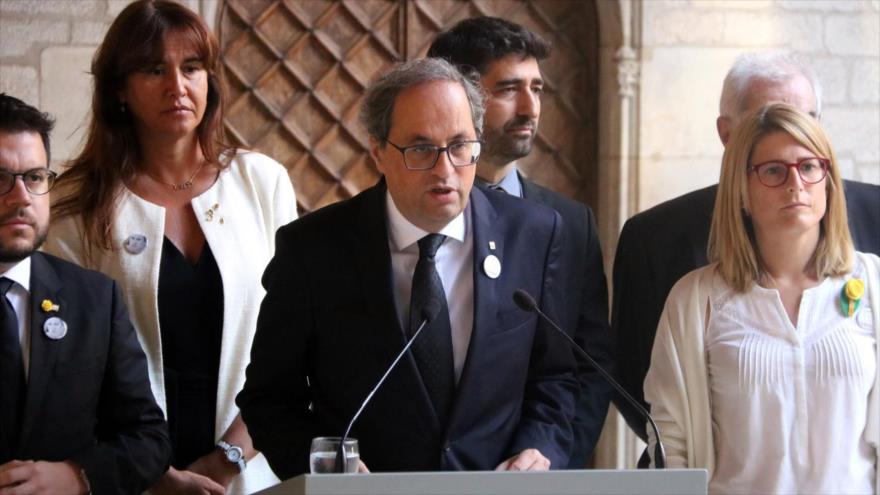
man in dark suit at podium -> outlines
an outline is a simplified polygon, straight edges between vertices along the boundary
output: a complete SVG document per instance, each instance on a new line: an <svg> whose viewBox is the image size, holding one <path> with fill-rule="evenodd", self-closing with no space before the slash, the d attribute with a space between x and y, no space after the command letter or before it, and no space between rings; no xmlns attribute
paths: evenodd
<svg viewBox="0 0 880 495"><path fill-rule="evenodd" d="M632 396L644 403L642 386L649 366L655 331L668 293L677 280L690 271L707 264L707 245L717 186L713 185L678 197L635 215L626 222L620 235L614 266L614 289L612 323L618 344L617 361L620 381ZM818 118L821 110L821 91L816 77L809 68L790 56L778 53L744 54L734 64L725 79L716 126L721 140L724 145L740 118L750 111L769 103L784 101ZM880 254L880 187L852 181L844 181L850 227L856 250ZM633 430L644 440L646 436L646 422L626 401L616 398L615 403Z"/></svg>
<svg viewBox="0 0 880 495"><path fill-rule="evenodd" d="M358 420L351 434L359 440L361 460L373 471L458 470L535 470L566 466L572 436L570 424L576 387L573 355L565 342L530 314L519 309L511 299L515 289L526 289L552 317L559 313L561 218L552 210L498 194L489 195L472 188L484 107L479 90L452 65L436 58L410 61L385 75L368 88L361 116L370 137L371 154L384 178L378 184L351 199L314 212L278 230L276 252L262 279L268 293L262 304L245 386L236 399L255 444L282 480L307 471L311 438L341 435L360 404L407 341L429 315L430 322Z"/></svg>
<svg viewBox="0 0 880 495"><path fill-rule="evenodd" d="M564 239L562 256L565 276L563 294L567 308L559 323L596 361L610 372L613 368L611 336L608 319L608 291L595 219L589 207L536 184L522 176L517 167L518 160L529 154L537 133L544 82L537 62L550 55L550 46L542 38L520 25L495 17L477 17L464 20L439 35L429 49L428 56L443 58L459 66L478 70L487 98L484 131L485 150L477 166L475 184L484 189L492 189L548 206L558 212L563 220ZM583 364L578 374L580 388L576 401L575 416L572 423L574 437L568 468L584 468L593 452L605 421L613 389L591 366Z"/></svg>
<svg viewBox="0 0 880 495"><path fill-rule="evenodd" d="M15 98L0 93L0 493L82 494L87 493L141 493L166 471L171 449L163 414L154 399L148 378L146 360L116 284L108 277L36 251L45 240L49 224L49 192L56 176L48 169L50 118Z"/></svg>

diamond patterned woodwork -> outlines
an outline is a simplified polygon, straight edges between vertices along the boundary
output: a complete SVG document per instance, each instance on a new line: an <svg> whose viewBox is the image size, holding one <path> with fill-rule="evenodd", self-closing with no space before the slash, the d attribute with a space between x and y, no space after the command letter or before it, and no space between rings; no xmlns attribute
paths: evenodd
<svg viewBox="0 0 880 495"><path fill-rule="evenodd" d="M521 161L520 168L534 181L592 205L597 198L598 25L594 2L574 0L224 0L220 31L223 64L230 95L225 127L235 144L268 154L286 166L295 185L301 214L352 196L375 183L379 175L369 155L367 135L356 119L363 92L370 81L398 62L423 56L436 34L464 18L480 15L495 15L521 24L550 40L554 48L552 56L541 63L545 84L540 125L533 152Z"/></svg>

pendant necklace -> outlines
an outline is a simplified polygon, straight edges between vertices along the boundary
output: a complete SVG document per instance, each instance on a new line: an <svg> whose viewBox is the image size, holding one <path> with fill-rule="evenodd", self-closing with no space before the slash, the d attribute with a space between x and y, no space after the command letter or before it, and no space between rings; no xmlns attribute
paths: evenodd
<svg viewBox="0 0 880 495"><path fill-rule="evenodd" d="M193 184L193 181L205 165L206 160L202 160L201 164L199 166L191 176L184 182L175 184L175 183L168 182L156 177L150 173L145 171L148 176L161 183L171 187L175 191L183 191L191 188Z"/></svg>

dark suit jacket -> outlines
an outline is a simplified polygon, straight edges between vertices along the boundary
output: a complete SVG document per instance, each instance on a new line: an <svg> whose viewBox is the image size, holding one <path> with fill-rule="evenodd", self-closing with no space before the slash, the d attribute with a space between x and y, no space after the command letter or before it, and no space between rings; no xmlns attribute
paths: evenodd
<svg viewBox="0 0 880 495"><path fill-rule="evenodd" d="M361 459L374 471L450 470L486 470L526 448L537 448L557 467L565 467L571 442L570 424L576 387L573 355L562 339L512 302L512 294L518 287L529 291L548 314L557 315L560 218L553 210L496 194L488 197L475 188L470 197L474 269L474 327L448 424L440 425L411 354L406 355L363 412L351 435L359 440ZM256 448L263 452L279 478L285 479L307 471L310 440L317 436L340 436L363 400L406 342L393 295L390 254L385 211L385 186L383 182L351 199L319 210L278 230L275 255L262 278L268 293L261 307L246 383L237 401ZM491 279L481 270L492 240L503 269L499 278Z"/></svg>
<svg viewBox="0 0 880 495"><path fill-rule="evenodd" d="M31 292L31 341L27 391L19 440L15 452L0 452L0 464L12 460L74 461L86 471L93 493L141 493L166 471L170 454L170 445L163 413L156 403L150 387L145 356L130 321L120 292L115 282L103 275L77 266L49 255L37 252L32 255ZM55 315L67 323L67 335L58 340L49 339L43 332L44 321ZM49 300L59 306L58 312L46 312L41 307L42 300Z"/></svg>
<svg viewBox="0 0 880 495"><path fill-rule="evenodd" d="M520 176L524 198L548 206L558 212L563 220L564 237L562 254L563 278L563 294L567 309L559 323L589 355L608 371L613 373L613 347L608 318L608 291L595 219L592 211L589 207L536 184ZM575 416L572 423L574 438L569 464L569 468L584 468L597 442L605 421L613 389L591 366L581 363L579 374L581 389L576 401Z"/></svg>
<svg viewBox="0 0 880 495"><path fill-rule="evenodd" d="M628 392L644 405L643 384L649 366L654 336L667 295L677 280L687 273L707 264L707 244L717 189L717 185L692 192L656 206L632 217L625 224L619 238L614 267L614 292L612 314L612 324L617 342L617 366L619 379ZM844 181L851 234L857 250L880 254L880 186L848 181ZM629 425L644 440L646 421L619 396L614 400Z"/></svg>

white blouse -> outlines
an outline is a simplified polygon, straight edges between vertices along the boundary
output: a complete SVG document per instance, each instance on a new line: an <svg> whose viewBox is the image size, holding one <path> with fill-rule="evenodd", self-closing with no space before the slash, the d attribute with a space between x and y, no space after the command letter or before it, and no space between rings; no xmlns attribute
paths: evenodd
<svg viewBox="0 0 880 495"><path fill-rule="evenodd" d="M777 290L756 286L744 294L733 293L716 274L710 297L711 309L705 339L716 463L709 485L709 493L873 493L876 455L865 434L870 393L875 381L877 347L872 311L867 297L863 297L858 311L851 318L843 315L839 301L845 280L860 276L861 265L858 261L854 273L846 277L830 278L803 293L796 327L788 318Z"/></svg>

